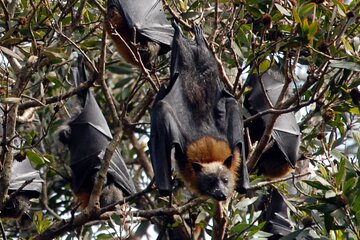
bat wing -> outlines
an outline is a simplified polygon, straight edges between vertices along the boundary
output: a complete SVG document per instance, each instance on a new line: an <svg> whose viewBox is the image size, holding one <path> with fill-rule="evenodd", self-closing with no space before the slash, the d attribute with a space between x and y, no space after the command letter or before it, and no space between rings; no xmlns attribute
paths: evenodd
<svg viewBox="0 0 360 240"><path fill-rule="evenodd" d="M111 7L115 7L121 14L125 18L128 25L131 30L135 28L136 32L154 41L165 45L170 46L172 41L173 35L173 29L167 19L163 10L162 1L160 0L108 0L108 9Z"/></svg>
<svg viewBox="0 0 360 240"><path fill-rule="evenodd" d="M285 80L284 76L279 69L274 67L263 74L262 79L265 88L272 104L276 104L277 101L281 93ZM288 113L280 115L274 126L274 129L277 130L289 133L296 135L300 135L300 130L293 113Z"/></svg>
<svg viewBox="0 0 360 240"><path fill-rule="evenodd" d="M300 130L293 113L286 113L279 116L276 121L272 132L272 136L276 143L276 144L284 155L285 159L294 167L295 163L298 158L298 152L300 141ZM252 90L250 94L245 99L244 105L252 115L266 110L270 108L257 75L250 75L248 83ZM273 105L277 102L283 88L285 79L284 75L277 68L273 67L266 72L262 74L261 79L265 90L270 101ZM250 124L250 130L254 133L250 133L253 141L259 140L266 126L266 122L268 122L272 115L266 114L252 124Z"/></svg>
<svg viewBox="0 0 360 240"><path fill-rule="evenodd" d="M174 110L169 103L162 99L162 97L165 93L167 89L163 88L159 92L158 97L153 108L151 118L151 138L149 143L151 159L154 171L155 179L157 185L159 189L160 194L167 195L171 192L172 188L171 179L171 162L176 152L184 152L177 150L182 150L183 142L183 135L180 129L180 124Z"/></svg>
<svg viewBox="0 0 360 240"><path fill-rule="evenodd" d="M75 192L78 192L85 182L86 183L97 171L101 163L101 160L105 150L110 142L112 137L108 124L96 100L91 91L88 89L80 93L78 97L83 99L83 107L79 115L74 118L69 122L70 134L69 140L67 144L70 151L70 163L73 173L73 188ZM126 165L117 150L112 159L108 172L112 179L120 188L124 189L126 193L130 194L135 192L134 184L127 171ZM81 57L74 72L75 82L86 81L85 68Z"/></svg>
<svg viewBox="0 0 360 240"><path fill-rule="evenodd" d="M287 206L284 200L284 198L281 194L277 189L273 189L270 197L271 199L268 207L266 211L266 224L264 230L271 233L282 236L284 236L290 233L291 233L291 227L290 223L288 219L287 208Z"/></svg>
<svg viewBox="0 0 360 240"><path fill-rule="evenodd" d="M26 181L34 179L33 180L32 182L25 186L21 192L31 198L38 198L41 192L43 181L40 176L39 171L34 169L31 165L28 159L26 159L21 162L15 161L13 162L11 180L10 179L9 191L17 191L25 182Z"/></svg>
<svg viewBox="0 0 360 240"><path fill-rule="evenodd" d="M243 136L243 118L240 112L240 109L238 103L230 93L224 90L223 89L223 94L222 98L225 99L225 109L226 117L225 121L221 121L222 117L218 118L221 122L218 124L220 125L225 122L227 123L227 136L231 149L238 147L241 154L241 162L240 166L238 170L238 179L236 189L239 193L245 193L249 186L249 177L246 162L245 150L245 146ZM223 107L218 105L218 109ZM223 101L219 101L220 104ZM218 111L222 113L222 110Z"/></svg>
<svg viewBox="0 0 360 240"><path fill-rule="evenodd" d="M114 183L119 187L128 195L134 194L136 191L133 181L128 172L128 170L124 161L120 153L119 149L116 149L113 156L109 166L108 173L111 177ZM99 159L103 159L103 157L106 151L102 151L99 156Z"/></svg>
<svg viewBox="0 0 360 240"><path fill-rule="evenodd" d="M71 129L71 137L69 146L71 154L71 162L74 163L83 159L99 154L108 144L112 136L109 128L107 124L106 120L99 107L92 93L87 89L86 96L85 105L80 114L76 118L72 119L69 125Z"/></svg>

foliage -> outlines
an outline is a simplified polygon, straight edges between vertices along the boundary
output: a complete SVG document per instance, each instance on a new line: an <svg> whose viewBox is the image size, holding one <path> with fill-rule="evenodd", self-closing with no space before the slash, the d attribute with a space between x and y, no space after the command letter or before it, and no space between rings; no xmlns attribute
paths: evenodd
<svg viewBox="0 0 360 240"><path fill-rule="evenodd" d="M300 170L311 174L301 178L296 184L297 194L290 194L286 187L290 183L283 181L272 184L286 196L291 221L294 232L284 240L310 236L316 239L360 239L360 208L359 121L360 93L358 87L360 66L359 1L344 2L340 0L327 1L209 0L166 1L166 11L170 19L174 15L184 21L180 25L196 23L202 25L210 47L217 58L221 79L241 103L246 90L243 86L248 73L254 71L263 72L278 60L287 71L286 79L294 83L287 99L279 107L297 113L302 132L301 154L310 161L310 166ZM66 94L75 89L70 72L72 61L71 56L74 51L86 54L88 68L95 83L92 87L112 130L122 128L120 148L133 177L138 189L145 189L152 179L147 143L149 136L149 112L156 90L145 73L127 64L119 55L109 39L104 43L103 26L105 2L95 0L67 1L32 0L10 1L1 0L0 37L0 100L7 116L17 116L16 125L11 125L11 119L3 118L3 128L16 127L16 134L22 137L26 143L21 150L42 173L46 186L40 200L32 204L33 220L26 226L9 221L3 221L6 233L10 237L24 236L28 238L46 231L50 225L62 219L70 219L74 214L69 179L68 154L57 138L57 130L74 112L75 102ZM151 189L145 193L132 199L119 215L113 214L108 222L90 218L80 229L75 226L68 232L61 233L64 239L71 239L77 235L93 239L108 239L150 235L152 239L162 230L161 223L164 219L168 228L187 225L195 232L195 227L203 228L207 234L211 235L213 225L211 218L214 208L211 201L193 205L181 212L167 210L168 199L159 197L157 192ZM235 194L229 205L228 234L229 239L255 239L266 238L270 235L263 231L264 222L253 204L260 194L265 194L269 185L258 185L265 180L254 174L250 177L255 194L251 196ZM160 59L157 64L156 75L159 83L167 83L169 75L169 55ZM101 85L101 79L105 79L115 103L121 121L117 124L113 116ZM179 209L191 198L178 182L174 195L173 207ZM165 217L177 213L172 221ZM4 179L0 178L0 188L4 186ZM11 148L2 142L2 149ZM5 161L2 153L1 164Z"/></svg>

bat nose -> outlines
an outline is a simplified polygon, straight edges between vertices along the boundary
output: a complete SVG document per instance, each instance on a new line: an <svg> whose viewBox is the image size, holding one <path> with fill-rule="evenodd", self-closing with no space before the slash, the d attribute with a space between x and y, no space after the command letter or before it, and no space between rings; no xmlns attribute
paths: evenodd
<svg viewBox="0 0 360 240"><path fill-rule="evenodd" d="M227 199L227 194L219 189L217 189L214 191L213 198L218 201L223 201Z"/></svg>

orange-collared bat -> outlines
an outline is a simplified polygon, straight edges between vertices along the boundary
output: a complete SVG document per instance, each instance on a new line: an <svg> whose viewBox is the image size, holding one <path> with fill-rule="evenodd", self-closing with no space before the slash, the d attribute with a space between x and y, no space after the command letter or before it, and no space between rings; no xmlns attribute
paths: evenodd
<svg viewBox="0 0 360 240"><path fill-rule="evenodd" d="M112 139L112 135L105 118L92 93L88 88L77 95L81 105L81 109L80 113L71 119L67 128L63 129L59 134L60 141L68 146L70 153L70 165L72 172L72 189L81 204L81 209L87 206L96 176L101 164L106 148ZM100 203L101 207L114 203L122 199L123 195L130 195L136 192L133 181L129 174L126 166L117 148L111 160L107 175L107 180L100 197ZM87 81L83 58L80 54L78 60L78 65L72 69L76 84Z"/></svg>
<svg viewBox="0 0 360 240"><path fill-rule="evenodd" d="M136 59L131 51L132 51L136 54L138 48L144 66L149 68L158 55L166 54L170 49L171 43L173 36L173 30L163 11L162 0L108 0L107 5L107 14L105 19L106 29L116 46L119 52L126 61L131 64L139 67L140 63Z"/></svg>
<svg viewBox="0 0 360 240"><path fill-rule="evenodd" d="M170 71L171 79L168 87L162 87L157 96L152 110L151 121L151 136L149 144L152 164L154 169L156 183L161 194L169 194L172 189L171 178L172 160L174 160L179 173L186 186L196 195L207 196L219 201L226 200L232 193L238 179L238 168L240 168L240 185L246 188L248 183L247 169L243 157L243 131L242 118L238 104L232 95L222 87L218 76L217 64L214 57L206 45L201 28L194 26L195 42L190 41L183 36L178 26L174 23L175 33L173 41Z"/></svg>
<svg viewBox="0 0 360 240"><path fill-rule="evenodd" d="M257 172L271 179L283 176L289 173L295 166L296 161L300 158L298 154L301 136L299 127L296 121L294 113L291 112L280 115L276 121L271 136L274 141L274 145L268 150L262 154L256 166ZM250 74L246 84L251 88L251 92L245 97L244 105L247 110L253 115L266 110L270 108L262 87L260 82L261 80L267 95L272 104L275 105L284 86L285 78L281 71L274 66L261 75L261 77L255 74ZM249 128L249 134L252 142L259 141L271 116L269 113L245 125Z"/></svg>

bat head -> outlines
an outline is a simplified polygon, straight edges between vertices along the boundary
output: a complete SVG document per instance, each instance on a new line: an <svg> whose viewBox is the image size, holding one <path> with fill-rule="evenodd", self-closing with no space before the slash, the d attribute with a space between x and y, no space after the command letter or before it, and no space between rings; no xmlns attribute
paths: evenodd
<svg viewBox="0 0 360 240"><path fill-rule="evenodd" d="M234 189L235 183L235 178L234 174L231 170L231 166L233 158L233 156L231 156L222 163L220 162L215 162L207 164L193 163L192 164L194 171L197 176L197 184L198 190L201 195L209 196L214 199L218 201L223 201L227 199L232 193Z"/></svg>
<svg viewBox="0 0 360 240"><path fill-rule="evenodd" d="M208 196L218 201L222 201L230 197L234 189L237 179L237 170L239 166L240 158L239 150L237 148L232 152L227 142L223 140L219 140L212 137L207 136L202 138L201 138L191 144L187 148L186 154L188 161L188 168L182 170L181 172L185 183L187 183L194 192L200 195Z"/></svg>

